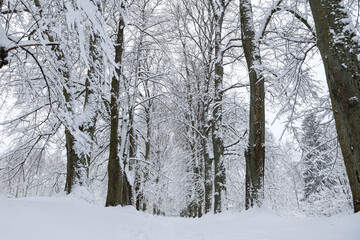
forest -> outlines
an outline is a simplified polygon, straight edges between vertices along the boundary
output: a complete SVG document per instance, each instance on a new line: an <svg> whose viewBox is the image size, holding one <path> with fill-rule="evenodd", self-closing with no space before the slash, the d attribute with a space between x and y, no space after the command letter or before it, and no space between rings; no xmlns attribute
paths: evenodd
<svg viewBox="0 0 360 240"><path fill-rule="evenodd" d="M328 217L338 214L352 214L360 211L360 4L357 0L74 0L0 0L0 198L50 197L62 194L73 195L99 202L103 206L133 206L137 211L155 215L201 219L204 215L268 208L282 216Z"/></svg>

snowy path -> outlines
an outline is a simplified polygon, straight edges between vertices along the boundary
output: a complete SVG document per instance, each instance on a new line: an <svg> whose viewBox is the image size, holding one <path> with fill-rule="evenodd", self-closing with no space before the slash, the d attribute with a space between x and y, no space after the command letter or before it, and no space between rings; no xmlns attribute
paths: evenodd
<svg viewBox="0 0 360 240"><path fill-rule="evenodd" d="M178 239L185 240L218 240L299 240L360 240L360 214L343 216L337 216L329 218L305 218L299 219L279 217L268 211L253 211L236 214L227 213L214 216L206 216L201 219L189 219L153 216L137 212L131 208L105 208L101 206L90 204L76 198L64 197L49 198L0 199L0 240L7 240L137 240L166 240L174 240Z"/></svg>

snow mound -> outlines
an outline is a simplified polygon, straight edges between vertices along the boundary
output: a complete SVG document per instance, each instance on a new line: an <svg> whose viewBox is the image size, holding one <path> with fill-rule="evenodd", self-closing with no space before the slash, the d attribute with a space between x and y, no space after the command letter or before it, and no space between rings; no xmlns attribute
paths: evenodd
<svg viewBox="0 0 360 240"><path fill-rule="evenodd" d="M63 196L64 197L68 197L77 199L85 201L89 203L96 204L98 204L97 200L95 198L91 193L87 187L75 185L72 190L70 194L66 195L66 193L63 193L59 195L59 197Z"/></svg>

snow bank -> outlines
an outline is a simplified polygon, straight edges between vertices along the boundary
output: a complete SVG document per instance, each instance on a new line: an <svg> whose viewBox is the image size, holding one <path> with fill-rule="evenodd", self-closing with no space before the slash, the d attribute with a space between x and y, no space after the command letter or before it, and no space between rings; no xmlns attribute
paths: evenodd
<svg viewBox="0 0 360 240"><path fill-rule="evenodd" d="M130 240L134 239L167 240L177 239L186 240L199 239L213 240L218 239L225 240L229 239L238 240L272 240L313 240L358 240L360 235L360 214L336 216L329 218L284 218L277 216L268 209L257 209L238 214L226 213L215 215L208 215L201 219L188 219L169 217L159 217L137 212L131 207L114 207L106 208L100 205L90 203L73 195L64 197L42 198L0 199L0 239L7 240L65 240L83 240L112 240L123 239Z"/></svg>

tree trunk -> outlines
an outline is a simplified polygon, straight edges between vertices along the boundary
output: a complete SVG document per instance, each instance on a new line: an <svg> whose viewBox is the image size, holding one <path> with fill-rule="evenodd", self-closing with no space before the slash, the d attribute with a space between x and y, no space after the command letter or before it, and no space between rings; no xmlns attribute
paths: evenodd
<svg viewBox="0 0 360 240"><path fill-rule="evenodd" d="M126 113L125 111L123 114L121 126L121 130L120 147L121 151L120 155L123 157L119 161L123 163L121 167L122 168L121 185L122 183L121 204L123 206L128 205L132 205L132 186L128 180L127 173L126 169L131 170L131 166L129 160L131 158L135 158L135 142L132 141L136 139L132 139L134 133L133 130L133 114L130 105L130 110ZM126 120L127 116L130 119ZM121 138L124 137L124 139Z"/></svg>
<svg viewBox="0 0 360 240"><path fill-rule="evenodd" d="M90 141L87 151L81 154L81 162L86 162L90 168L91 156L91 152L93 144L94 137L96 124L98 113L98 108L99 100L96 93L96 89L101 87L101 77L102 77L99 73L101 69L102 56L100 50L100 36L96 33L91 33L90 36L89 52L91 63L87 73L87 77L85 83L85 92L84 111L87 117L86 121L80 126L80 130L88 136ZM101 11L100 4L97 1L96 4L100 13Z"/></svg>
<svg viewBox="0 0 360 240"><path fill-rule="evenodd" d="M134 94L128 98L132 99L130 101L129 122L130 126L129 133L129 144L130 142L129 150L129 154L130 158L136 158L136 135L134 125L134 113L135 109L134 107L136 100L136 93L137 89L135 89ZM144 201L142 189L142 181L140 173L140 165L137 161L133 164L135 167L134 196L135 206L137 210L142 210ZM141 71L142 66L141 62L144 40L144 34L145 34L143 30L141 30L138 39L136 47L136 58L134 66L135 70L135 86L137 86L140 78L143 77ZM142 7L141 12L142 24L141 29L146 29L146 13L145 15L146 2ZM144 83L146 95L149 95L149 92L147 88L147 82Z"/></svg>
<svg viewBox="0 0 360 240"><path fill-rule="evenodd" d="M87 185L88 171L88 165L85 159L81 159L74 149L75 138L70 128L69 123L65 123L65 134L67 161L67 168L65 188L65 192L69 194L73 189L73 185ZM68 71L69 67L64 64L59 70L62 76L63 84L63 89L62 93L65 101L64 109L68 114L73 116L73 111L71 102L72 100L72 96L69 90L71 88L70 83L70 74ZM57 44L52 47L52 51L53 51L57 57L57 61L60 62L64 61L64 53ZM34 0L34 4L39 10L40 17L42 17L42 7L39 0ZM46 34L50 42L55 42L54 38L46 29L44 34Z"/></svg>
<svg viewBox="0 0 360 240"><path fill-rule="evenodd" d="M106 206L112 206L123 205L123 199L122 195L123 191L123 177L124 173L121 168L120 161L118 153L119 139L118 135L119 121L119 102L118 104L120 85L120 81L122 77L122 58L124 38L124 29L125 25L124 20L121 14L120 15L117 37L115 48L115 61L118 65L116 68L116 75L112 77L111 86L111 107L110 113L111 117L110 138L108 170L108 189L106 202Z"/></svg>
<svg viewBox="0 0 360 240"><path fill-rule="evenodd" d="M356 39L356 33L352 26L350 18L344 7L344 1L336 0L321 1L319 0L310 0L310 5L314 20L317 36L317 43L323 60L336 126L338 137L342 152L353 197L354 211L359 213L360 209L360 112L360 63L359 59L360 49L359 43Z"/></svg>
<svg viewBox="0 0 360 240"><path fill-rule="evenodd" d="M132 187L128 179L126 172L123 169L122 174L123 172L122 177L122 198L121 205L123 206L132 205ZM124 166L125 168L125 165Z"/></svg>
<svg viewBox="0 0 360 240"><path fill-rule="evenodd" d="M213 173L212 169L213 163L213 159L210 158L209 139L209 132L210 124L208 120L208 113L209 105L208 94L209 84L211 77L210 68L206 66L206 75L205 90L203 99L201 103L202 107L201 108L201 135L202 133L201 143L203 159L204 183L204 212L205 214L211 211L212 205L212 201L213 179Z"/></svg>
<svg viewBox="0 0 360 240"><path fill-rule="evenodd" d="M146 181L148 176L147 172L148 170L146 165L146 167L145 172L143 177L145 178L141 180L139 170L140 172L139 166L136 172L135 186L136 200L136 209L139 210L145 211L147 209L145 200L143 190L141 185L143 184L142 181ZM151 114L152 100L149 100L147 105L144 110L145 114L146 130L145 145L145 149L144 160L147 164L148 163L150 159L151 141ZM150 93L148 87L148 82L145 82L144 85L146 98L150 98Z"/></svg>
<svg viewBox="0 0 360 240"><path fill-rule="evenodd" d="M241 27L242 37L242 42L248 69L250 85L250 108L249 131L249 138L248 147L245 152L246 166L246 177L245 182L246 192L245 206L247 210L255 204L261 207L264 197L264 182L265 144L265 104L264 79L260 72L256 69L261 63L259 44L255 41L255 33L252 15L251 0L240 0Z"/></svg>
<svg viewBox="0 0 360 240"><path fill-rule="evenodd" d="M68 125L71 123L65 123L65 139L66 143L67 163L67 173L66 177L65 190L68 194L72 192L74 185L83 186L87 186L89 167L88 163L86 158L79 157L80 154L77 154L74 148L75 144L75 138L70 128L73 127ZM70 77L68 72L62 70L62 74L64 79L63 96L64 94L66 112L71 116L75 115L72 108L72 94L68 91L72 87L69 85ZM61 50L54 50L59 52L58 59L60 62L63 58L63 54ZM68 69L65 65L64 69Z"/></svg>
<svg viewBox="0 0 360 240"><path fill-rule="evenodd" d="M222 114L223 82L224 69L223 68L223 51L221 47L222 37L222 25L224 16L225 6L225 2L223 1L216 2L212 1L213 6L213 10L215 21L215 75L214 79L215 85L213 114L212 135L213 146L214 162L214 213L220 213L222 210L222 200L226 190L225 185L226 180L224 163L223 154L224 152L222 122Z"/></svg>
<svg viewBox="0 0 360 240"><path fill-rule="evenodd" d="M204 161L204 198L205 202L204 207L204 212L207 213L211 211L212 203L212 194L213 182L212 177L213 179L212 170L212 165L213 159L210 159L209 152L209 142L208 138L209 138L208 130L208 126L206 124L203 129L202 136L202 149Z"/></svg>
<svg viewBox="0 0 360 240"><path fill-rule="evenodd" d="M123 187L123 200L125 205L132 205L133 200L132 198L133 194L132 190L133 192L132 186L128 180L125 170L126 165L128 165L129 172L130 170L131 172L134 164L130 163L130 160L136 158L137 145L135 129L134 122L134 110L133 103L131 103L128 115L129 119L128 121L129 125L129 128L127 133L128 137L127 139L129 146L128 151L128 155L124 154L124 166Z"/></svg>
<svg viewBox="0 0 360 240"><path fill-rule="evenodd" d="M145 95L145 99L150 99L143 105L144 107L144 115L146 126L146 128L145 145L144 160L147 165L148 164L150 159L151 150L152 142L151 144L152 128L152 108L153 100L151 100L151 94L149 88L149 81L144 81L143 84ZM147 207L143 190L142 186L144 182L148 180L148 166L146 165L146 166L143 173L143 178L140 177L140 168L137 169L136 176L135 184L136 202L136 209L144 211L148 208Z"/></svg>
<svg viewBox="0 0 360 240"><path fill-rule="evenodd" d="M80 180L79 171L76 170L79 169L78 163L79 158L75 152L74 149L74 144L75 140L73 136L70 131L66 128L65 131L65 139L66 143L65 144L66 146L67 164L66 180L65 187L65 191L68 195L69 194L73 191L73 186Z"/></svg>
<svg viewBox="0 0 360 240"><path fill-rule="evenodd" d="M205 54L207 55L206 65L204 75L204 91L201 104L202 105L201 110L202 138L201 140L203 156L204 170L204 212L205 214L211 211L212 205L213 176L212 165L213 167L213 159L210 158L209 139L209 133L211 124L208 119L209 109L210 105L209 90L211 79L212 74L211 67L211 63L213 58L212 51L212 40L211 42L213 31L213 26L214 25L210 24L208 34L208 40ZM212 23L211 9L209 5L207 5L208 21L210 23Z"/></svg>

